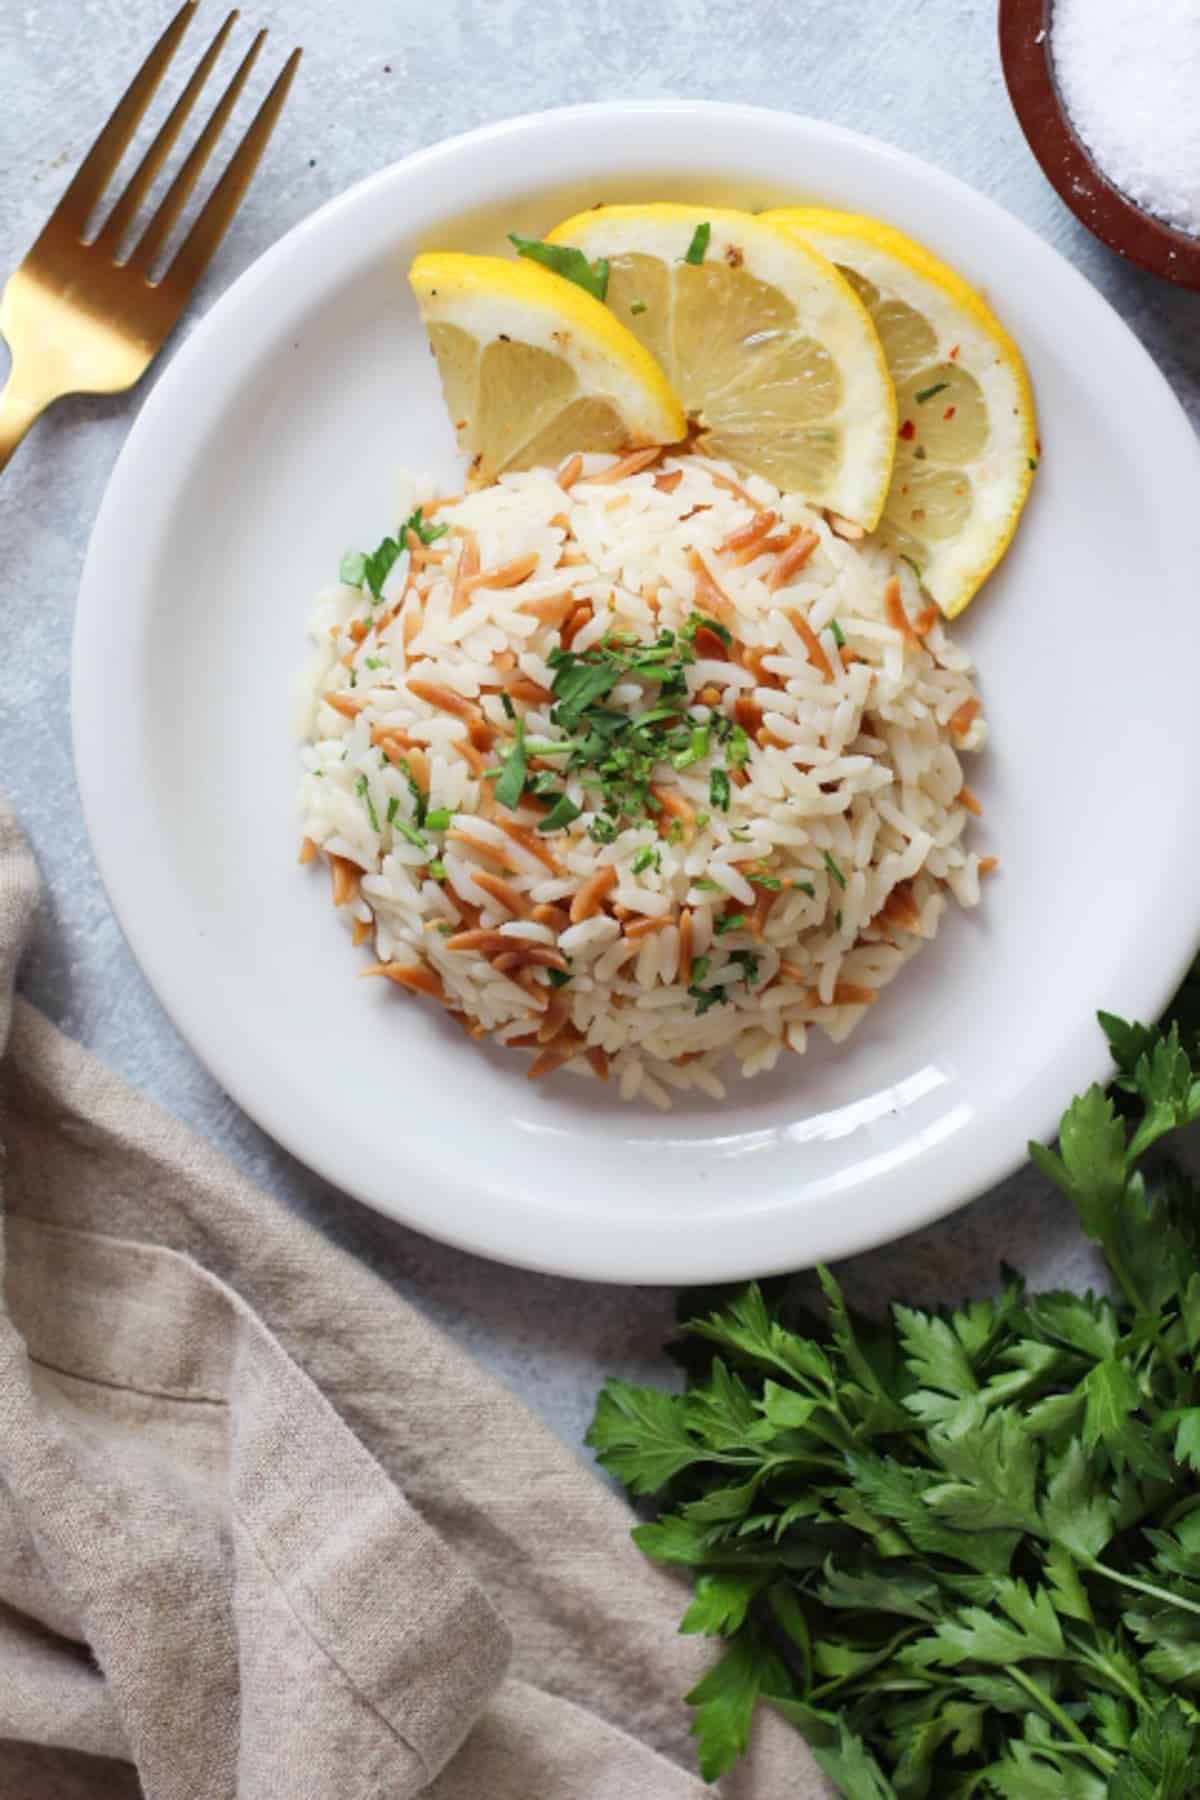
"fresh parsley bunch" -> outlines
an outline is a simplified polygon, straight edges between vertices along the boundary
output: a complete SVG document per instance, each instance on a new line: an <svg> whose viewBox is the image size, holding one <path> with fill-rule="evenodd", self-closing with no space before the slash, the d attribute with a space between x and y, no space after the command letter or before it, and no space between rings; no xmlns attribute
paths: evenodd
<svg viewBox="0 0 1200 1800"><path fill-rule="evenodd" d="M702 1772L713 1780L743 1751L756 1702L767 1699L801 1729L826 1772L850 1800L1188 1800L1200 1787L1200 1190L1155 1144L1200 1114L1195 976L1158 1030L1100 1015L1119 1071L1111 1097L1093 1086L1062 1117L1058 1152L1033 1144L1035 1162L1066 1192L1111 1269L1115 1294L1030 1293L1010 1274L1000 1294L933 1315L896 1304L886 1326L852 1317L831 1274L819 1271L828 1314L819 1324L804 1314L792 1286L749 1287L683 1328L684 1395L610 1382L601 1395L588 1441L634 1496L656 1496L658 1516L633 1534L647 1555L692 1570L696 1592L681 1629L722 1636L728 1648L691 1694Z"/></svg>

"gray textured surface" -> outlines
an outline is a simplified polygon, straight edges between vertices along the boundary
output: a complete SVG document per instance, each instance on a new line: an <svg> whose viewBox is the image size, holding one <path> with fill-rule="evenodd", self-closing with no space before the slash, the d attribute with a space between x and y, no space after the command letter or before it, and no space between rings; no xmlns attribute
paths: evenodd
<svg viewBox="0 0 1200 1800"><path fill-rule="evenodd" d="M1200 296L1173 290L1121 264L1080 228L1041 178L1010 111L999 67L992 0L657 0L611 0L604 8L549 0L341 0L258 0L245 8L250 22L275 26L273 50L303 42L307 59L266 163L190 315L196 319L229 281L290 226L363 175L445 135L500 117L563 103L614 97L709 97L786 107L871 132L950 169L1016 212L1086 271L1148 345L1197 420L1200 416ZM357 1252L504 1377L571 1443L578 1444L600 1375L662 1373L658 1351L671 1311L666 1292L580 1285L496 1268L379 1220L301 1168L239 1113L175 1036L122 940L92 866L71 768L67 678L74 597L92 518L147 385L128 397L63 402L39 425L0 480L0 554L5 614L0 662L0 778L33 840L49 889L40 934L23 976L26 992L68 1030L218 1144L279 1196ZM19 261L93 134L169 12L155 0L3 0L0 20L0 270ZM947 1222L847 1266L851 1287L863 1301L902 1291L927 1301L990 1282L1002 1256L1044 1280L1078 1279L1086 1266L1073 1225L1043 1183L1027 1171ZM222 15L215 2L203 8L197 38Z"/></svg>

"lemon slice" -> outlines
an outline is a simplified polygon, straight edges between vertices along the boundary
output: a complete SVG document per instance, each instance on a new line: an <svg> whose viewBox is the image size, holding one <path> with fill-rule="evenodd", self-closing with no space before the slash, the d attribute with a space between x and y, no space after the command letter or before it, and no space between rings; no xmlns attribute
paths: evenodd
<svg viewBox="0 0 1200 1800"><path fill-rule="evenodd" d="M490 483L504 470L551 466L576 451L611 451L679 441L686 433L686 420L658 364L601 302L572 283L531 262L453 253L418 255L408 273L440 372L445 397L473 487Z"/></svg>
<svg viewBox="0 0 1200 1800"><path fill-rule="evenodd" d="M550 242L578 246L589 259L606 258L610 266L606 304L660 362L687 413L700 428L698 447L872 529L879 518L888 487L895 445L894 397L881 347L865 308L830 263L787 231L735 210L659 204L598 208L568 219L550 234Z"/></svg>
<svg viewBox="0 0 1200 1800"><path fill-rule="evenodd" d="M804 206L766 214L836 263L872 314L896 389L899 425L895 468L879 532L882 542L915 565L927 590L948 618L963 610L1008 547L1025 501L1039 456L1035 408L1027 375L1017 348L981 297L956 273L900 231L867 217Z"/></svg>

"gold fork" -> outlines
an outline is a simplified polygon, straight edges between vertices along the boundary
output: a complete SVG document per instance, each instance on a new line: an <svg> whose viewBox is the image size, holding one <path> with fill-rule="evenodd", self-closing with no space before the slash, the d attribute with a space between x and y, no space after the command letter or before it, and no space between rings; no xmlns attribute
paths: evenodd
<svg viewBox="0 0 1200 1800"><path fill-rule="evenodd" d="M143 65L87 155L43 231L0 295L0 329L13 355L9 378L0 396L0 470L36 418L53 401L69 393L118 393L134 385L163 344L234 216L282 110L302 52L291 54L170 264L157 280L151 278L155 263L227 123L267 35L260 30L134 248L120 261L123 240L219 57L238 14L227 17L93 241L85 242L86 228L194 16L197 0L186 0Z"/></svg>

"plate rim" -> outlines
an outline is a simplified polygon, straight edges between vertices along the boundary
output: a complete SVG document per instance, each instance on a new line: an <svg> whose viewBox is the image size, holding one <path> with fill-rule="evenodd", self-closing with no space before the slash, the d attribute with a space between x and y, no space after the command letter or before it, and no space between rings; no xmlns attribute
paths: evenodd
<svg viewBox="0 0 1200 1800"><path fill-rule="evenodd" d="M587 1232L567 1246L560 1235L543 1250L526 1225L520 1248L506 1235L505 1220L537 1218L536 1209L512 1205L498 1216L484 1201L486 1192L441 1175L438 1208L397 1204L393 1194L348 1171L305 1120L286 1119L197 1017L197 1007L170 981L165 958L140 911L138 883L115 852L111 801L94 752L104 741L106 725L93 672L107 621L99 596L112 589L105 572L124 548L119 519L132 500L134 475L141 450L233 319L262 283L340 215L369 202L376 191L473 150L588 119L614 121L665 114L700 119L716 114L747 127L770 120L772 129L837 141L941 185L986 218L991 214L1050 258L1098 317L1120 332L1186 433L1200 474L1200 447L1179 398L1134 332L1077 267L1015 215L953 174L909 152L849 128L768 107L686 99L594 102L515 115L423 147L352 184L308 215L262 252L219 297L172 357L135 420L114 467L93 527L80 582L71 656L71 719L76 775L88 838L110 905L133 955L165 1013L189 1049L256 1125L336 1188L408 1226L460 1249L517 1267L584 1280L683 1285L742 1278L805 1266L814 1259L801 1243L732 1254L727 1246L714 1253L692 1233L657 1232L672 1242L644 1243L640 1234L617 1232L621 1248L612 1250L613 1227ZM966 1136L974 1174L937 1183L905 1207L902 1220L860 1207L821 1246L830 1261L891 1241L950 1215L1012 1174L1026 1161L1026 1131L1016 1142L998 1117L978 1120ZM1105 1079L1112 1066L1098 1028L1090 1019L1064 1037L1061 1061L1077 1091L1091 1081ZM1160 952L1142 985L1151 997L1143 1013L1156 1017L1173 994L1189 958ZM1049 1138L1058 1124L1059 1100L1045 1106L1043 1126L1032 1134ZM780 1217L792 1219L794 1237L803 1232L791 1211L771 1218L771 1234L778 1239ZM1200 878L1200 844L1191 853L1192 873Z"/></svg>

